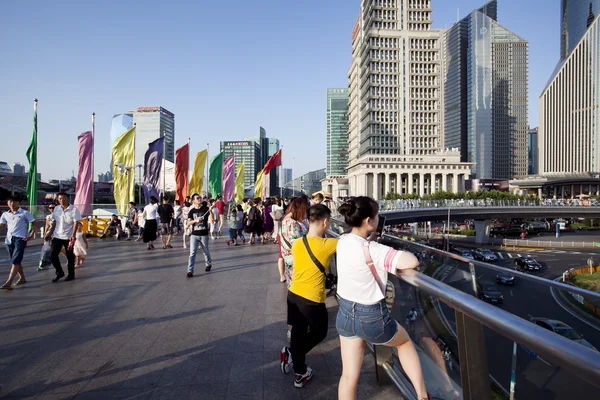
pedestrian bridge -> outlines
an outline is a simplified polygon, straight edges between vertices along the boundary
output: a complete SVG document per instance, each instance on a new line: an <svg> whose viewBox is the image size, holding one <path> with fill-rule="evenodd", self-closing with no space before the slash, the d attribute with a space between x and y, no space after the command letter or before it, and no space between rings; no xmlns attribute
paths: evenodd
<svg viewBox="0 0 600 400"><path fill-rule="evenodd" d="M53 271L36 271L39 244L29 246L23 263L28 283L0 295L0 397L13 398L86 399L92 398L147 399L159 398L194 399L336 399L341 367L339 341L335 331L336 299L328 297L329 331L327 338L306 357L315 374L306 388L294 389L291 377L280 373L278 352L286 342L286 287L279 282L276 263L278 250L275 244L227 247L224 239L209 242L214 264L212 271L186 279L187 254L178 236L173 243L176 248L148 251L141 243L92 238L85 266L76 270L76 281L52 283ZM416 252L423 261L418 272L392 277L396 286L395 318L403 324L408 311L414 307L421 316L416 323L406 326L417 346L431 399L488 399L506 396L510 387L512 343L517 343L516 393L518 398L593 398L600 388L600 355L580 345L454 287L455 280L463 277L474 284L476 277L498 268L392 238L386 238L393 246ZM415 395L392 350L378 346L367 350L358 391L361 399L415 399ZM538 294L554 289L573 291L582 296L595 296L587 291L523 274L523 290ZM449 324L440 308L440 300L455 316ZM599 336L587 335L586 339L598 347ZM331 236L346 228L335 222ZM8 274L8 265L2 263L0 273Z"/></svg>

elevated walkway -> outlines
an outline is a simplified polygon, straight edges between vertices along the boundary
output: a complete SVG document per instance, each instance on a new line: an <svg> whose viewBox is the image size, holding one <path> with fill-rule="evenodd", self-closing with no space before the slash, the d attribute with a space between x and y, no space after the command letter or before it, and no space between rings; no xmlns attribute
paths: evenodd
<svg viewBox="0 0 600 400"><path fill-rule="evenodd" d="M197 263L196 274L192 279L185 279L188 250L181 248L181 235L173 240L174 249L147 251L143 243L92 239L85 267L76 269L76 281L51 283L55 270L36 271L40 244L29 247L23 262L28 283L7 292L0 292L0 392L0 398L85 399L336 399L341 367L339 342L335 329L336 302L329 298L330 318L329 333L325 341L308 355L307 360L316 375L303 389L293 388L292 375L284 376L279 369L279 351L286 342L286 287L279 282L276 262L278 249L275 245L227 247L224 239L210 242L214 270L205 274L203 262ZM359 389L359 399L402 399L395 385L380 385L376 380L374 358L365 356ZM9 267L2 256L0 263L0 278L7 276Z"/></svg>

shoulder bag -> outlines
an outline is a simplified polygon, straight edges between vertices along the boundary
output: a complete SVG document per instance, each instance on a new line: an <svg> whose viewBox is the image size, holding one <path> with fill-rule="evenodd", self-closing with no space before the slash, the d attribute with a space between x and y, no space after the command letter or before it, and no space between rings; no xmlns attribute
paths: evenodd
<svg viewBox="0 0 600 400"><path fill-rule="evenodd" d="M391 313L395 303L395 288L392 282L388 279L387 283L384 288L384 286L376 270L372 259L370 253L369 248L370 244L367 240L363 245L363 251L367 265L369 266L370 271L374 278L384 297L387 309Z"/></svg>
<svg viewBox="0 0 600 400"><path fill-rule="evenodd" d="M313 262L317 267L325 276L325 289L333 289L337 283L337 277L331 273L326 273L324 267L321 263L315 256L309 246L308 241L306 236L303 236L302 240L304 245L305 246L310 257Z"/></svg>

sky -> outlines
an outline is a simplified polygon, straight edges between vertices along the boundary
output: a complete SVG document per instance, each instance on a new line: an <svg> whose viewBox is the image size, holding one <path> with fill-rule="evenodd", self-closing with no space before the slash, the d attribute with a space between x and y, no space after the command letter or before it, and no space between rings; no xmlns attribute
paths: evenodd
<svg viewBox="0 0 600 400"><path fill-rule="evenodd" d="M351 33L360 9L360 0L252 0L205 1L59 0L4 1L0 3L0 161L27 163L26 151L31 139L33 124L33 99L38 97L38 168L43 180L67 179L78 170L77 135L91 129L91 113L96 112L95 174L109 169L110 151L109 133L112 116L140 106L162 106L175 114L175 145L180 148L190 137L192 153L203 150L209 142L212 154L222 140L238 140L258 134L260 125L265 128L268 136L278 138L283 146L283 167L295 166L294 177L326 166L326 88L348 87L347 73L351 59ZM539 96L559 58L559 0L499 0L498 22L529 41L529 125L537 126ZM484 4L486 0L432 0L434 28L445 28Z"/></svg>

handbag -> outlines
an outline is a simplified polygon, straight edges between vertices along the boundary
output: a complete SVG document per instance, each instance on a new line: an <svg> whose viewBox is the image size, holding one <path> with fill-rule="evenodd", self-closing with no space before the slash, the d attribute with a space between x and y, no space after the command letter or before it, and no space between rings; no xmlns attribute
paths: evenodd
<svg viewBox="0 0 600 400"><path fill-rule="evenodd" d="M363 251L367 265L369 266L370 271L374 278L381 291L384 296L385 302L389 312L391 313L393 309L395 302L395 288L392 282L388 279L387 283L384 288L384 286L376 270L372 259L369 250L369 241L363 243Z"/></svg>
<svg viewBox="0 0 600 400"><path fill-rule="evenodd" d="M314 255L312 251L309 246L308 241L306 236L303 236L302 240L312 261L325 276L325 289L332 289L337 283L337 277L331 273L325 273L325 269L321 263Z"/></svg>

